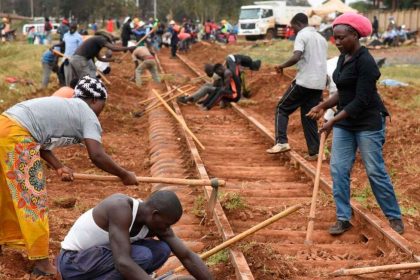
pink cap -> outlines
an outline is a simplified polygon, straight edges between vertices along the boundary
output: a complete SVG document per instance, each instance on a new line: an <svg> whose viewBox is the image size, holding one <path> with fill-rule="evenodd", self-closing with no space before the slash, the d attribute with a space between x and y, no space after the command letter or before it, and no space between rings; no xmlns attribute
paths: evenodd
<svg viewBox="0 0 420 280"><path fill-rule="evenodd" d="M355 13L344 13L335 19L333 23L333 27L334 27L341 24L348 25L350 26L357 31L360 36L361 37L365 37L369 36L372 32L372 25L369 19L359 14Z"/></svg>

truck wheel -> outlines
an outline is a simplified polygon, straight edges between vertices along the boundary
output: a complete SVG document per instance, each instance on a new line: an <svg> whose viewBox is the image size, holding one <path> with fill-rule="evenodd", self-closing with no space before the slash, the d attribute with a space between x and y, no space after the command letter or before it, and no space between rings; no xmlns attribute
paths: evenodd
<svg viewBox="0 0 420 280"><path fill-rule="evenodd" d="M273 30L272 29L268 29L266 34L265 37L266 40L271 40L273 39L275 35Z"/></svg>

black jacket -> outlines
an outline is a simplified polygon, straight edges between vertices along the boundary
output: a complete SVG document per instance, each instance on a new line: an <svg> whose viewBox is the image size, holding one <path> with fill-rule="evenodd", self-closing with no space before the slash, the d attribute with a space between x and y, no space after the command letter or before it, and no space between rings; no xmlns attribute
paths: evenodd
<svg viewBox="0 0 420 280"><path fill-rule="evenodd" d="M376 83L381 74L377 65L374 59L365 47L362 47L344 64L345 56L341 55L338 60L337 67L333 74L333 79L337 86L339 98L338 111L345 110L349 115L349 117L336 123L335 126L354 131L365 131L363 130L374 131L382 129L382 118L389 115L377 91Z"/></svg>

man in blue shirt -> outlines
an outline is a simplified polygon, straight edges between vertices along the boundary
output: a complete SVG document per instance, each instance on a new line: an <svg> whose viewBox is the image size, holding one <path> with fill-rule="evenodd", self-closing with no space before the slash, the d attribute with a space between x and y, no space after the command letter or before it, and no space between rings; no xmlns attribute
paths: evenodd
<svg viewBox="0 0 420 280"><path fill-rule="evenodd" d="M65 84L67 86L69 86L72 79L70 65L69 67L68 59L73 56L77 48L82 44L83 40L82 36L77 32L77 23L73 21L70 25L70 28L68 32L64 34L62 42L54 46L58 46L62 49L65 49L64 53L65 57L63 62L60 67L59 76L64 74Z"/></svg>
<svg viewBox="0 0 420 280"><path fill-rule="evenodd" d="M51 72L57 72L58 68L57 63L58 59L49 48L48 50L44 52L41 59L43 71L42 86L43 89L48 87L49 80L50 78Z"/></svg>

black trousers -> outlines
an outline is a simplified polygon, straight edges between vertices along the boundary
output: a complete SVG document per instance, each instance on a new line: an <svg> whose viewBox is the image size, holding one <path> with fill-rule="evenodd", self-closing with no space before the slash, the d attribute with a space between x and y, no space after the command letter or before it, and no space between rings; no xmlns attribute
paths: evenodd
<svg viewBox="0 0 420 280"><path fill-rule="evenodd" d="M287 130L289 117L296 109L300 107L301 115L301 121L308 149L309 155L314 155L318 153L319 145L319 139L317 121L306 117L306 114L321 101L322 94L322 90L311 89L296 85L294 80L277 105L275 119L275 129L276 143L288 143Z"/></svg>

